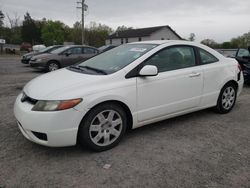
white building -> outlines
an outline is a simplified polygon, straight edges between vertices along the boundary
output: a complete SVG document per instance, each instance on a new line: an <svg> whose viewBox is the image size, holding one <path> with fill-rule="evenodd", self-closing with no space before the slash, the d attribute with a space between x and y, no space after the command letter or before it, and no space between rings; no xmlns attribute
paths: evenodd
<svg viewBox="0 0 250 188"><path fill-rule="evenodd" d="M106 45L113 45L117 46L122 44L127 43L139 41L158 40L182 40L182 38L169 26L157 26L159 27L155 27L136 29L132 29L116 32L109 36L106 40Z"/></svg>

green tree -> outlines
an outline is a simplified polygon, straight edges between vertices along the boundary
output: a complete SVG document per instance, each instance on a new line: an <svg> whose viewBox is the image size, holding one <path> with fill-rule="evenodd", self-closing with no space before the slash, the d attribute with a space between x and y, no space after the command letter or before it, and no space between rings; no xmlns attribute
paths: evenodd
<svg viewBox="0 0 250 188"><path fill-rule="evenodd" d="M8 29L8 34L10 35L5 36L5 40L6 39L8 43L15 44L20 44L22 41L21 31L21 27L20 24L21 26L20 18L17 14L16 12L12 17L10 15L6 14L8 19L9 25L7 30L7 26L5 30L6 32Z"/></svg>
<svg viewBox="0 0 250 188"><path fill-rule="evenodd" d="M233 38L231 41L231 46L235 47L236 48L246 48L250 46L250 31L247 33L243 34L243 35L236 38Z"/></svg>
<svg viewBox="0 0 250 188"><path fill-rule="evenodd" d="M44 42L46 45L63 44L65 35L65 26L62 22L58 21L54 21L48 20L44 26L43 25L42 32L42 38Z"/></svg>
<svg viewBox="0 0 250 188"><path fill-rule="evenodd" d="M112 28L109 27L109 26L101 24L98 24L94 22L91 22L89 26L86 28L85 33L85 40L86 44L87 44L91 46L99 47L105 45L105 41L108 36L112 33Z"/></svg>
<svg viewBox="0 0 250 188"><path fill-rule="evenodd" d="M229 49L234 47L233 46L232 47L231 42L224 42L221 44L221 48L225 49Z"/></svg>
<svg viewBox="0 0 250 188"><path fill-rule="evenodd" d="M205 39L201 41L201 43L212 48L220 48L220 45L217 43L212 39Z"/></svg>
<svg viewBox="0 0 250 188"><path fill-rule="evenodd" d="M24 42L28 42L32 44L40 43L41 40L40 29L37 25L37 23L33 20L28 12L24 15L23 26L22 24L21 32L22 38Z"/></svg>
<svg viewBox="0 0 250 188"><path fill-rule="evenodd" d="M82 43L81 32L81 24L80 22L76 22L73 26L71 33L71 37L72 41L76 44L80 44Z"/></svg>

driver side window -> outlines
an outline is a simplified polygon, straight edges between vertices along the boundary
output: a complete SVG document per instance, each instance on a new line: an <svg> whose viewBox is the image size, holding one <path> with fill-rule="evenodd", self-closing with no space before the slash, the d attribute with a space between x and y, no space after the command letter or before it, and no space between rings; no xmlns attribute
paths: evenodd
<svg viewBox="0 0 250 188"><path fill-rule="evenodd" d="M192 47L186 46L175 46L177 47L173 47L165 49L152 56L152 57L145 62L145 65L153 65L157 67L159 72L164 72L174 70L191 67L196 65L196 62L194 50Z"/></svg>
<svg viewBox="0 0 250 188"><path fill-rule="evenodd" d="M76 54L82 54L82 49L80 48L70 48L72 49L68 49L65 53L65 54L69 53L73 55Z"/></svg>

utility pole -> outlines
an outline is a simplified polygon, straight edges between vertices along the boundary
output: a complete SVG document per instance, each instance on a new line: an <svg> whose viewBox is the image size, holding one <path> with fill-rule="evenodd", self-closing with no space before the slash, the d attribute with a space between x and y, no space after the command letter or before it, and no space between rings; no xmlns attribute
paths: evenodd
<svg viewBox="0 0 250 188"><path fill-rule="evenodd" d="M85 0L80 1L82 2L77 2L77 6L78 4L77 8L80 9L81 9L82 13L82 44L84 44L85 40L84 25L84 12L87 11L88 7L85 3Z"/></svg>

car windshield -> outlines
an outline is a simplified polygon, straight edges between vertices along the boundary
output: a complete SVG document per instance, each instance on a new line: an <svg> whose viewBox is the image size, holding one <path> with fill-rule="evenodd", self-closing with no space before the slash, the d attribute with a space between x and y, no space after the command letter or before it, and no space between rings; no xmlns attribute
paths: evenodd
<svg viewBox="0 0 250 188"><path fill-rule="evenodd" d="M45 48L38 51L44 53L45 52L49 52L52 48L53 50L54 46L50 46L50 47Z"/></svg>
<svg viewBox="0 0 250 188"><path fill-rule="evenodd" d="M106 73L109 74L116 72L120 70L134 61L143 55L157 46L156 44L125 44L106 52L96 56L78 65L80 67L86 67L93 70L95 69Z"/></svg>
<svg viewBox="0 0 250 188"><path fill-rule="evenodd" d="M55 50L51 51L52 54L57 54L61 53L70 48L70 46L64 46L66 47L62 47Z"/></svg>
<svg viewBox="0 0 250 188"><path fill-rule="evenodd" d="M104 45L106 46L103 46L97 49L100 51L102 51L112 46L108 45Z"/></svg>

